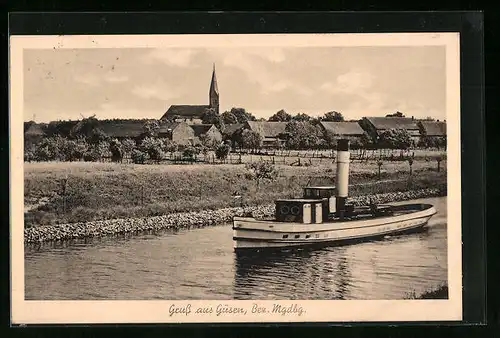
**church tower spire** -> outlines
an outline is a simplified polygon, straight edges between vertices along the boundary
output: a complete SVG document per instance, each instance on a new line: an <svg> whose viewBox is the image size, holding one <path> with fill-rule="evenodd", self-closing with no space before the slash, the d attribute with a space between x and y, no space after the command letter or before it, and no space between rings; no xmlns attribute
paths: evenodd
<svg viewBox="0 0 500 338"><path fill-rule="evenodd" d="M219 92L217 83L215 67L215 62L213 65L213 71L212 76L209 93L209 107L215 109L218 114L219 112Z"/></svg>

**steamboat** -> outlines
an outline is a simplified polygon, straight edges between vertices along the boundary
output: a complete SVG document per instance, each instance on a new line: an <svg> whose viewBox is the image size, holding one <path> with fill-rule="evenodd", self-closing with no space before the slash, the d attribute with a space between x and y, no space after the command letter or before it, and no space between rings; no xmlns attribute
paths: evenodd
<svg viewBox="0 0 500 338"><path fill-rule="evenodd" d="M349 203L348 199L349 169L350 160L349 143L348 139L339 139L337 145L336 168L336 179L335 186L307 186L303 188L303 196L298 198L275 200L275 217L258 219L251 217L233 217L233 238L234 248L236 252L255 250L259 251L266 248L275 248L298 247L316 245L334 245L347 242L370 240L387 236L411 232L419 230L426 226L430 218L437 212L432 204L410 203L399 205L377 205L372 203L368 206L355 206Z"/></svg>

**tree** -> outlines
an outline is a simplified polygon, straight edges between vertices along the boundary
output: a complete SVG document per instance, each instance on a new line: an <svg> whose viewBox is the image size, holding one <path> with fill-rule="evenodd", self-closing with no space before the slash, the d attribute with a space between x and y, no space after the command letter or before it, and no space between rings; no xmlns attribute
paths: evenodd
<svg viewBox="0 0 500 338"><path fill-rule="evenodd" d="M286 147L290 149L312 149L317 147L320 143L320 135L319 128L307 122L298 122L291 120L287 125L285 129L286 137Z"/></svg>
<svg viewBox="0 0 500 338"><path fill-rule="evenodd" d="M123 156L124 150L123 152L123 147L121 143L118 139L112 139L110 143L110 150L112 155L111 157L113 162L122 162Z"/></svg>
<svg viewBox="0 0 500 338"><path fill-rule="evenodd" d="M345 121L343 116L340 112L332 111L324 114L323 118L322 116L322 121L339 122Z"/></svg>
<svg viewBox="0 0 500 338"><path fill-rule="evenodd" d="M75 140L65 140L60 150L62 154L64 160L69 161L78 161L82 159L88 148L88 145L86 141L83 137L81 137Z"/></svg>
<svg viewBox="0 0 500 338"><path fill-rule="evenodd" d="M241 134L241 143L242 147L249 149L253 150L254 151L261 148L262 146L263 138L259 133L252 130L244 129Z"/></svg>
<svg viewBox="0 0 500 338"><path fill-rule="evenodd" d="M334 133L330 130L326 129L323 134L323 139L324 137L325 144L328 149L332 149L336 148L337 142L337 138Z"/></svg>
<svg viewBox="0 0 500 338"><path fill-rule="evenodd" d="M248 112L243 108L237 108L233 107L230 111L231 114L236 117L237 121L237 123L244 123L248 121L255 121L256 119L252 114Z"/></svg>
<svg viewBox="0 0 500 338"><path fill-rule="evenodd" d="M230 151L230 146L226 144L220 144L215 151L215 154L218 159L220 159L225 160L227 157Z"/></svg>
<svg viewBox="0 0 500 338"><path fill-rule="evenodd" d="M256 181L257 189L258 190L261 182L264 180L275 180L278 174L276 169L273 164L268 162L261 161L257 162L246 164L246 168L249 172L247 178L252 179Z"/></svg>
<svg viewBox="0 0 500 338"><path fill-rule="evenodd" d="M157 137L160 129L160 126L159 121L155 120L148 120L144 123L143 128L142 138L153 137Z"/></svg>
<svg viewBox="0 0 500 338"><path fill-rule="evenodd" d="M99 120L93 116L88 118L84 118L80 121L73 125L67 137L71 139L84 138L90 144L97 144L102 141L106 141L110 138L100 129L99 124ZM64 132L58 134L64 136ZM60 123L59 127L63 125Z"/></svg>
<svg viewBox="0 0 500 338"><path fill-rule="evenodd" d="M207 108L203 114L202 117L202 123L207 124L213 124L218 128L220 132L224 132L224 121L222 117L215 109L211 108Z"/></svg>
<svg viewBox="0 0 500 338"><path fill-rule="evenodd" d="M402 113L398 111L395 113L391 114L387 114L386 117L404 117L406 116Z"/></svg>
<svg viewBox="0 0 500 338"><path fill-rule="evenodd" d="M287 122L291 120L292 118L293 117L284 110L282 109L270 117L268 121L273 122Z"/></svg>
<svg viewBox="0 0 500 338"><path fill-rule="evenodd" d="M238 119L237 118L233 113L229 111L225 111L222 115L222 117L224 124L234 124L238 123Z"/></svg>
<svg viewBox="0 0 500 338"><path fill-rule="evenodd" d="M308 115L303 113L300 113L292 117L292 120L300 122L305 122L310 120L312 118Z"/></svg>
<svg viewBox="0 0 500 338"><path fill-rule="evenodd" d="M163 159L164 158L164 154L162 150L163 143L161 139L150 137L146 137L141 141L140 148L141 151L148 154L149 158L155 161L159 161Z"/></svg>
<svg viewBox="0 0 500 338"><path fill-rule="evenodd" d="M134 150L136 146L136 142L133 140L129 138L125 138L127 139L123 139L121 143L121 147L124 153L124 154L131 155L132 151Z"/></svg>
<svg viewBox="0 0 500 338"><path fill-rule="evenodd" d="M147 159L147 154L144 152L138 149L134 149L132 152L131 156L133 163L138 164L144 164Z"/></svg>
<svg viewBox="0 0 500 338"><path fill-rule="evenodd" d="M220 144L220 142L218 140L211 136L207 134L203 134L199 136L200 143L209 150L213 150L219 146Z"/></svg>
<svg viewBox="0 0 500 338"><path fill-rule="evenodd" d="M412 145L412 141L410 136L406 130L402 129L390 129L385 131L380 135L378 143L379 148L403 149L408 149Z"/></svg>
<svg viewBox="0 0 500 338"><path fill-rule="evenodd" d="M373 145L374 143L372 138L366 131L361 135L360 140L361 147L366 149L369 148L373 147Z"/></svg>
<svg viewBox="0 0 500 338"><path fill-rule="evenodd" d="M191 146L187 146L183 151L183 157L191 161L194 161L197 154L198 155L199 153L199 149L196 149L198 148Z"/></svg>

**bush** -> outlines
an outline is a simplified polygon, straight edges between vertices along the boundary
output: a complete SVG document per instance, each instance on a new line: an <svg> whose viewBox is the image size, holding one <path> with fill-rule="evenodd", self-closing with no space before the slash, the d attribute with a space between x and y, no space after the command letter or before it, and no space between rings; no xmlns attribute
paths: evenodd
<svg viewBox="0 0 500 338"><path fill-rule="evenodd" d="M411 147L412 143L411 137L406 130L402 129L390 129L385 131L380 135L378 145L380 148L401 149L407 149Z"/></svg>
<svg viewBox="0 0 500 338"><path fill-rule="evenodd" d="M276 180L278 172L273 164L268 162L261 161L247 164L246 168L249 172L247 176L248 179L252 179L256 181L258 188L262 180Z"/></svg>
<svg viewBox="0 0 500 338"><path fill-rule="evenodd" d="M215 154L218 160L219 159L226 159L230 151L230 146L226 144L223 144L216 148Z"/></svg>
<svg viewBox="0 0 500 338"><path fill-rule="evenodd" d="M147 155L146 153L141 151L142 150L134 149L132 152L131 156L133 163L138 164L144 164L147 159Z"/></svg>
<svg viewBox="0 0 500 338"><path fill-rule="evenodd" d="M195 156L199 154L199 149L193 146L189 146L185 148L182 153L183 157L192 160L194 160Z"/></svg>
<svg viewBox="0 0 500 338"><path fill-rule="evenodd" d="M153 160L158 161L162 160L164 158L164 154L162 150L164 146L163 141L162 143L161 139L151 137L147 137L142 140L142 141L140 145L140 150L143 152L148 154L149 158Z"/></svg>

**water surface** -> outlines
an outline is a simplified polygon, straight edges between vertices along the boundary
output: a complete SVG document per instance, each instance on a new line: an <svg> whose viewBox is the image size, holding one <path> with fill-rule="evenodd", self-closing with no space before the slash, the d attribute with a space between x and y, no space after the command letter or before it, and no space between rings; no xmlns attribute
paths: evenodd
<svg viewBox="0 0 500 338"><path fill-rule="evenodd" d="M81 300L224 299L401 299L411 292L418 294L447 282L446 197L416 200L415 202L433 203L439 212L430 220L428 230L416 234L391 237L381 240L351 245L292 251L256 257L237 258L233 252L232 231L229 224L199 229L178 231L117 238L93 239L80 242L50 244L39 247L27 247L25 251L25 296L27 300Z"/></svg>

